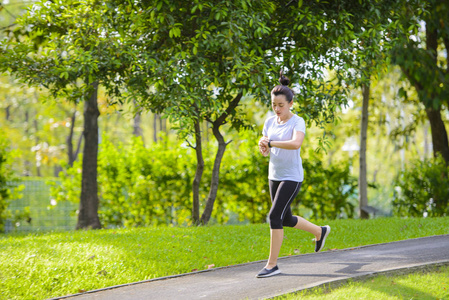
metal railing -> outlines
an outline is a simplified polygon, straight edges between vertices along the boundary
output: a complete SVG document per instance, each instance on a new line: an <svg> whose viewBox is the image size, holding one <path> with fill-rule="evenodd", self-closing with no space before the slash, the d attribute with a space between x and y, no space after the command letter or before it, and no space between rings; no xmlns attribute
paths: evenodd
<svg viewBox="0 0 449 300"><path fill-rule="evenodd" d="M56 202L50 195L50 187L47 182L52 181L58 183L56 179L39 179L41 178L31 179L25 178L22 180L13 184L17 186L23 185L24 189L20 193L22 198L11 201L8 206L8 209L11 213L12 217L6 220L5 225L5 233L12 232L56 231L67 230L72 230L75 228L77 219L76 212L78 208L78 204L68 201Z"/></svg>

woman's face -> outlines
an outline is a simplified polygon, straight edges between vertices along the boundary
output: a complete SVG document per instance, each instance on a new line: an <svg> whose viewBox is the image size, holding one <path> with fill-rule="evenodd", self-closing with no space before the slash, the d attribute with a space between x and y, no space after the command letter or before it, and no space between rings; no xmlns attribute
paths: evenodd
<svg viewBox="0 0 449 300"><path fill-rule="evenodd" d="M284 119L289 117L290 111L291 106L292 108L293 102L292 100L289 104L288 102L285 95L279 94L281 95L273 95L272 93L271 97L273 110L280 119Z"/></svg>

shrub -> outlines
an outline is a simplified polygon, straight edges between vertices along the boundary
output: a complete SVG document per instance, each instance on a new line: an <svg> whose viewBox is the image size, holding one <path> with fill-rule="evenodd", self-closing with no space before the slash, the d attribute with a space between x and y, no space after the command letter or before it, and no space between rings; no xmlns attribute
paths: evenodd
<svg viewBox="0 0 449 300"><path fill-rule="evenodd" d="M2 132L0 134L0 232L4 232L5 228L5 221L11 214L7 209L9 201L20 196L19 192L22 187L17 186L13 171L11 166L13 162L14 154L9 148L9 143L7 139Z"/></svg>
<svg viewBox="0 0 449 300"><path fill-rule="evenodd" d="M220 223L225 223L235 216L241 222L248 221L252 223L260 223L265 221L271 205L268 183L268 158L262 156L259 152L257 142L260 137L257 132L249 131L240 132L240 139L229 144L223 159L220 175L220 184L214 209L212 216ZM210 178L209 172L206 176Z"/></svg>
<svg viewBox="0 0 449 300"><path fill-rule="evenodd" d="M449 168L442 157L439 156L435 158L423 160L415 160L410 163L410 167L399 174L395 181L395 187L393 197L393 211L396 216L403 216L418 217L427 216L432 217L448 215L449 189Z"/></svg>
<svg viewBox="0 0 449 300"><path fill-rule="evenodd" d="M243 139L237 147L225 155L222 169L223 173L220 185L218 201L220 204L217 208L215 216L220 215L226 216L225 212L218 214L219 210L224 207L238 214L240 221L248 220L254 223L264 222L271 206L268 184L268 159L258 153L257 142L258 137L251 131L242 135ZM305 179L298 195L292 206L293 213L309 216L311 211L311 217L332 219L341 218L352 218L354 214L354 209L357 204L357 178L350 176L349 161L342 161L327 167L322 164L323 156L310 149L303 160Z"/></svg>
<svg viewBox="0 0 449 300"><path fill-rule="evenodd" d="M153 144L151 148L145 148L140 138L133 138L129 146L121 143L115 145L111 143L107 136L103 136L99 150L98 163L99 218L104 227L138 226L187 223L190 216L190 191L192 159L188 157L190 149L184 148L180 142L170 142L167 138L162 142ZM52 187L52 195L59 201L66 199L78 203L81 189L81 174L82 167L80 158L73 166L60 173L61 185Z"/></svg>
<svg viewBox="0 0 449 300"><path fill-rule="evenodd" d="M161 142L152 144L149 148L144 146L140 138L133 138L131 143L127 145L121 143L113 144L110 140L105 135L99 148L98 167L99 217L104 227L143 226L165 224L191 224L192 194L192 183L196 165L195 151L180 141L172 141L166 138ZM257 144L259 136L254 131L240 132L239 139L229 144L222 161L220 173L220 183L212 215L212 222L224 223L231 222L246 222L257 223L264 222L271 206L268 184L268 159L259 154ZM352 217L354 209L353 199L355 194L356 180L349 175L349 167L347 162L326 168L322 165L320 156L311 152L310 158L304 161L306 180L300 193L295 210L301 212L312 210L315 218L331 218ZM79 203L81 180L81 162L76 162L73 167L60 174L61 185L52 187L52 195L59 201L67 199ZM214 142L205 142L204 153L205 167L200 187L200 204L204 204L209 188L213 162L217 146Z"/></svg>
<svg viewBox="0 0 449 300"><path fill-rule="evenodd" d="M357 203L358 194L357 193L357 178L350 175L349 161L343 161L335 163L326 168L323 164L323 159L322 155L312 150L310 150L303 160L305 179L298 195L299 202L296 206L299 211L306 213L308 209L312 211L312 217L316 219L325 219L352 218L354 215L354 210Z"/></svg>

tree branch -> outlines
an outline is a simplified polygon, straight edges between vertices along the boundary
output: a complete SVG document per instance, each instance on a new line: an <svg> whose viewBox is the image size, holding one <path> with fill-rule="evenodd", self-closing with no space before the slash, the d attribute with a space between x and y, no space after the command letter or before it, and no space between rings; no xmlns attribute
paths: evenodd
<svg viewBox="0 0 449 300"><path fill-rule="evenodd" d="M438 37L438 31L434 28L430 28L430 27L427 23L426 28L426 42L427 50L431 53L433 62L436 64L437 62L437 57Z"/></svg>
<svg viewBox="0 0 449 300"><path fill-rule="evenodd" d="M14 26L18 24L15 23L13 23L7 26L3 26L5 27L0 28L0 30L4 30Z"/></svg>
<svg viewBox="0 0 449 300"><path fill-rule="evenodd" d="M421 91L423 89L422 85L419 84L411 75L409 71L409 70L402 66L400 66L400 67L402 71L408 79L413 86L415 86L415 87L417 91Z"/></svg>
<svg viewBox="0 0 449 300"><path fill-rule="evenodd" d="M81 144L83 137L84 134L82 133L79 138L78 140L76 152L75 152L73 157L73 161L76 161L78 155L80 150Z"/></svg>
<svg viewBox="0 0 449 300"><path fill-rule="evenodd" d="M288 2L285 7L288 7L291 3L295 1L296 0L292 0Z"/></svg>
<svg viewBox="0 0 449 300"><path fill-rule="evenodd" d="M17 19L17 16L16 16L9 11L6 7L0 4L3 9L12 17L15 19Z"/></svg>
<svg viewBox="0 0 449 300"><path fill-rule="evenodd" d="M195 150L196 150L196 147L191 144L187 139L184 140L187 142L188 146L189 147Z"/></svg>
<svg viewBox="0 0 449 300"><path fill-rule="evenodd" d="M241 92L230 102L230 103L226 110L213 122L214 126L220 127L221 125L225 124L226 120L226 119L238 105L238 104L241 99L243 95Z"/></svg>

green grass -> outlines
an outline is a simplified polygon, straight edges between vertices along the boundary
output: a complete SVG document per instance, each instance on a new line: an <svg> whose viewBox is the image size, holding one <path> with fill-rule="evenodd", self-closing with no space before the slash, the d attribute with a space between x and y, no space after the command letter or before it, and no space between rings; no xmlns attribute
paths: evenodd
<svg viewBox="0 0 449 300"><path fill-rule="evenodd" d="M298 299L329 300L333 299L358 300L369 300L374 299L378 300L401 299L433 299L449 299L449 266L434 268L433 270L421 271L406 275L394 276L379 276L363 281L352 281L342 287L336 288L326 288L318 287L311 290L301 292L282 296L274 299L281 300L294 300Z"/></svg>
<svg viewBox="0 0 449 300"><path fill-rule="evenodd" d="M269 228L267 224L255 225L190 227L186 228L177 227L173 228L166 227L48 233L21 235L0 235L0 299L42 299L148 279L206 269L211 266L218 267L266 259L268 255L269 241ZM340 220L316 222L321 225L329 224L333 231L326 242L327 249L341 249L370 244L381 243L432 235L449 234L449 217L443 218L409 219L387 218L368 220ZM287 227L285 231L285 239L281 252L281 256L310 253L314 250L313 235Z"/></svg>

